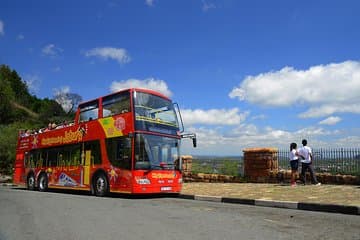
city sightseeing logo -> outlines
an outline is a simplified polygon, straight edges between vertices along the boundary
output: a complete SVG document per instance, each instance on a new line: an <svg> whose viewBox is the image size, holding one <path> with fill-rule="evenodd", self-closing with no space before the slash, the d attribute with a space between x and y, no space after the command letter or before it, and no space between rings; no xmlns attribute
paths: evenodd
<svg viewBox="0 0 360 240"><path fill-rule="evenodd" d="M83 133L82 129L80 129L76 131L65 131L64 136L60 136L54 137L44 138L41 140L41 144L44 145L61 144L65 144L82 140L84 134Z"/></svg>

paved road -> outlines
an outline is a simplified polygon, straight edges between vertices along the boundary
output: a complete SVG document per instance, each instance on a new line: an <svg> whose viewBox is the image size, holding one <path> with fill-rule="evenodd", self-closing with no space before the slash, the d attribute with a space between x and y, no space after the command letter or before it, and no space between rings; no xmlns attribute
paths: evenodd
<svg viewBox="0 0 360 240"><path fill-rule="evenodd" d="M39 240L60 239L100 239L104 240L111 239L167 239L189 239L193 240L204 239L333 239L359 239L360 233L360 216L303 211L209 202L170 198L153 198L131 199L120 196L115 196L108 198L99 198L81 194L49 192L43 193L5 187L0 187L0 240L25 239Z"/></svg>

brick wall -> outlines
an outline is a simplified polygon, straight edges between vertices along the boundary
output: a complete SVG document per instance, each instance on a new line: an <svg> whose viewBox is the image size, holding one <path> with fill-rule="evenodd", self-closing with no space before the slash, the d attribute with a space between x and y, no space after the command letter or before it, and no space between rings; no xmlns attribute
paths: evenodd
<svg viewBox="0 0 360 240"><path fill-rule="evenodd" d="M191 174L192 168L192 158L193 160L192 156L188 155L185 155L181 157L182 159L182 171L183 175L187 175Z"/></svg>
<svg viewBox="0 0 360 240"><path fill-rule="evenodd" d="M270 177L270 172L278 171L278 159L277 154L278 150L275 148L252 148L243 150L244 154L244 177L250 182L268 182Z"/></svg>

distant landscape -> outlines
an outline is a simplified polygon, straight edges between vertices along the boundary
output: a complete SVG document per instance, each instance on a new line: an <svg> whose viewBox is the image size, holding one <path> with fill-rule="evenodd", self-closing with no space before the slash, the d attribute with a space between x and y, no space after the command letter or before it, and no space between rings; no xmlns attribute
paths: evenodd
<svg viewBox="0 0 360 240"><path fill-rule="evenodd" d="M340 174L360 176L360 148L352 148L346 149L342 148L334 149L313 149L314 161L314 167L316 172L321 173ZM243 167L244 161L243 156L193 156L192 173L199 173L220 174L236 176L243 176ZM279 170L290 170L288 155L289 154L287 149L278 149L278 158Z"/></svg>

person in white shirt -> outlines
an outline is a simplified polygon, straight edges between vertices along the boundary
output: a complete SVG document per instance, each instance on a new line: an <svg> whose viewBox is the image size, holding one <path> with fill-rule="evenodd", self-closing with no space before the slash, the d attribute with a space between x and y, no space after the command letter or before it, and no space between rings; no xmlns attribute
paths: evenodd
<svg viewBox="0 0 360 240"><path fill-rule="evenodd" d="M294 187L296 186L296 179L295 181L296 174L298 170L299 160L297 149L297 144L295 143L291 143L290 146L289 158L290 162L291 170L291 186Z"/></svg>
<svg viewBox="0 0 360 240"><path fill-rule="evenodd" d="M312 156L312 152L311 148L307 146L307 140L305 139L302 140L303 148L302 146L299 150L299 155L303 157L303 159L301 159L302 167L301 174L301 178L304 185L306 184L306 171L309 170L311 178L312 183L316 185L321 185L321 183L317 181L317 179L312 165L312 161L313 157Z"/></svg>

